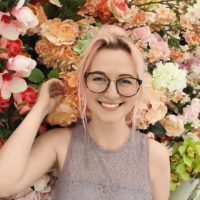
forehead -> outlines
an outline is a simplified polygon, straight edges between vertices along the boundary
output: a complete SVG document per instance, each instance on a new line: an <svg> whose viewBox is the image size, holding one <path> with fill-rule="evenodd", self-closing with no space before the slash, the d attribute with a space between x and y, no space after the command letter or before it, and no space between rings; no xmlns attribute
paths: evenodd
<svg viewBox="0 0 200 200"><path fill-rule="evenodd" d="M88 70L88 72L95 71L101 71L110 76L111 77L116 77L121 74L131 74L132 76L136 76L136 73L134 63L130 54L127 52L123 50L119 49L103 49L97 52L97 53L93 59Z"/></svg>

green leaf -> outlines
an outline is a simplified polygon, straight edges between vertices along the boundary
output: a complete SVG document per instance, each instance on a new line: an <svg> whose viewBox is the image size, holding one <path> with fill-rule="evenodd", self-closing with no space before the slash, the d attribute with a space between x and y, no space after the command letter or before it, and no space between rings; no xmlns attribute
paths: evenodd
<svg viewBox="0 0 200 200"><path fill-rule="evenodd" d="M80 7L84 5L86 0L60 0L61 5L62 3L62 7L59 11L59 15L57 16L63 20L66 19L74 19L72 20L77 21L83 18L85 18L77 14L78 10L79 12Z"/></svg>
<svg viewBox="0 0 200 200"><path fill-rule="evenodd" d="M46 14L48 19L52 19L57 17L59 9L58 7L51 4L43 3L42 2L42 6L45 12L45 14Z"/></svg>
<svg viewBox="0 0 200 200"><path fill-rule="evenodd" d="M28 76L28 80L29 80L34 83L39 83L44 80L45 77L42 71L37 68L34 68L31 73L29 77Z"/></svg>
<svg viewBox="0 0 200 200"><path fill-rule="evenodd" d="M180 44L179 45L179 40L175 38L169 38L168 41L169 46L172 47L179 48Z"/></svg>
<svg viewBox="0 0 200 200"><path fill-rule="evenodd" d="M179 152L182 156L184 154L186 150L186 146L180 146L178 149Z"/></svg>
<svg viewBox="0 0 200 200"><path fill-rule="evenodd" d="M170 185L170 189L171 191L175 191L178 184L173 182L171 182Z"/></svg>
<svg viewBox="0 0 200 200"><path fill-rule="evenodd" d="M0 3L0 11L6 12L6 10L7 12L9 8L17 4L19 0L1 0Z"/></svg>
<svg viewBox="0 0 200 200"><path fill-rule="evenodd" d="M185 129L189 131L190 131L194 128L191 126L191 123L186 123L184 126Z"/></svg>
<svg viewBox="0 0 200 200"><path fill-rule="evenodd" d="M154 125L150 125L148 129L150 131L154 133L156 134L154 135L160 136L165 134L166 132L163 126L158 122L157 121Z"/></svg>
<svg viewBox="0 0 200 200"><path fill-rule="evenodd" d="M10 135L11 135L11 131L5 126L0 126L0 137L1 137L5 140L7 140Z"/></svg>
<svg viewBox="0 0 200 200"><path fill-rule="evenodd" d="M180 173L180 177L184 180L186 181L190 179L190 175L186 172L185 172L181 174Z"/></svg>
<svg viewBox="0 0 200 200"><path fill-rule="evenodd" d="M56 69L52 69L47 76L48 78L49 79L54 78L58 78L59 77L60 69L58 68L54 68Z"/></svg>
<svg viewBox="0 0 200 200"><path fill-rule="evenodd" d="M190 167L192 166L192 161L187 155L183 155L183 159L185 164Z"/></svg>
<svg viewBox="0 0 200 200"><path fill-rule="evenodd" d="M183 180L187 180L191 177L190 176L186 171L186 167L184 163L182 163L177 166L176 171L180 176Z"/></svg>
<svg viewBox="0 0 200 200"><path fill-rule="evenodd" d="M178 165L176 169L176 172L179 174L181 174L187 171L185 169L185 164L183 163L182 163Z"/></svg>

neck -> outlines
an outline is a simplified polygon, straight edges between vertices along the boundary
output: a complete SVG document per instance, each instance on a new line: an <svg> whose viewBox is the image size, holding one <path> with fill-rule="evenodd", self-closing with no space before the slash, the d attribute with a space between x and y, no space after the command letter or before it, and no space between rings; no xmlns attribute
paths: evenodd
<svg viewBox="0 0 200 200"><path fill-rule="evenodd" d="M94 141L103 148L106 149L117 149L121 147L126 142L130 135L130 128L126 125L125 121L124 123L100 123L98 120L98 122L95 120L90 120L92 121L88 124L89 134Z"/></svg>

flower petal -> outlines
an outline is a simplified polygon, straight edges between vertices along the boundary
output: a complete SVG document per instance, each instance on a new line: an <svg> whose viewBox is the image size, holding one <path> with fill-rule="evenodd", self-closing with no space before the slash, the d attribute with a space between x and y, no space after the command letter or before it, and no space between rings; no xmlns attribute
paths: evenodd
<svg viewBox="0 0 200 200"><path fill-rule="evenodd" d="M10 91L14 93L17 93L25 91L27 88L27 84L25 80L19 77L13 77L12 81L10 83Z"/></svg>
<svg viewBox="0 0 200 200"><path fill-rule="evenodd" d="M5 81L2 86L1 91L1 95L3 99L9 99L11 95L10 86L10 82L6 81Z"/></svg>
<svg viewBox="0 0 200 200"><path fill-rule="evenodd" d="M19 1L16 7L18 10L20 8L24 5L25 1L26 0L19 0Z"/></svg>
<svg viewBox="0 0 200 200"><path fill-rule="evenodd" d="M4 24L4 25L1 31L2 36L10 40L14 40L18 39L19 35L19 31L16 25L12 23L8 24Z"/></svg>

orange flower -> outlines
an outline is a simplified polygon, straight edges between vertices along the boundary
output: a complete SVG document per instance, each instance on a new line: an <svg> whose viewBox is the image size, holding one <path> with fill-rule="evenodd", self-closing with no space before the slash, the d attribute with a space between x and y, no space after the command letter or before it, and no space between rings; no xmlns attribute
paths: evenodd
<svg viewBox="0 0 200 200"><path fill-rule="evenodd" d="M175 61L181 63L185 61L186 60L185 53L180 51L180 50L175 49L171 49L170 53L170 57Z"/></svg>
<svg viewBox="0 0 200 200"><path fill-rule="evenodd" d="M160 5L156 10L156 21L163 24L170 23L176 20L176 14L169 8L164 5Z"/></svg>
<svg viewBox="0 0 200 200"><path fill-rule="evenodd" d="M81 7L78 13L79 15L83 15L83 16L87 15L91 16L96 17L98 16L97 11L97 7L101 2L101 0L94 0L96 1L92 0L86 0L85 5Z"/></svg>
<svg viewBox="0 0 200 200"><path fill-rule="evenodd" d="M107 0L101 0L101 1L97 6L97 13L99 17L103 22L107 21L110 17L111 13L109 8L108 5Z"/></svg>
<svg viewBox="0 0 200 200"><path fill-rule="evenodd" d="M143 129L147 129L150 124L154 124L158 121L162 119L163 119L167 112L167 107L165 103L166 103L166 97L162 95L162 94L155 90L151 90L149 94L149 99L147 103L143 107L139 113L137 117L137 121L136 124L138 128Z"/></svg>
<svg viewBox="0 0 200 200"><path fill-rule="evenodd" d="M72 88L76 88L77 86L77 82L78 72L76 71L72 71L70 72L61 72L59 77L62 79L63 79L63 81L68 87Z"/></svg>
<svg viewBox="0 0 200 200"><path fill-rule="evenodd" d="M126 18L130 15L127 15L131 12L130 11L125 1L123 0L109 0L107 1L108 5L108 6L111 11L118 20L122 22L126 21Z"/></svg>
<svg viewBox="0 0 200 200"><path fill-rule="evenodd" d="M61 46L57 46L49 42L47 39L43 38L37 42L35 48L36 51L39 55L39 60L47 67L60 68L64 70L65 71L67 71L68 67L71 71L71 65L72 63L76 64L78 60L77 56L75 55L71 49L71 47L63 45Z"/></svg>
<svg viewBox="0 0 200 200"><path fill-rule="evenodd" d="M147 18L146 13L144 11L140 11L138 12L135 14L134 14L132 19L130 23L134 25L137 24L138 25L142 25L146 24L148 19Z"/></svg>
<svg viewBox="0 0 200 200"><path fill-rule="evenodd" d="M147 57L151 63L159 60L161 56L160 53L161 53L159 49L150 49L149 54L148 52Z"/></svg>
<svg viewBox="0 0 200 200"><path fill-rule="evenodd" d="M161 123L164 127L167 132L166 135L169 136L179 136L183 133L184 129L184 125L182 120L176 116L171 114L169 115L168 115L163 119L160 121Z"/></svg>
<svg viewBox="0 0 200 200"><path fill-rule="evenodd" d="M74 43L76 38L78 35L79 31L78 26L75 22L71 20L67 20L61 21L62 20L58 18L54 18L54 19L44 22L41 26L41 35L45 37L52 43L58 46L65 45L70 45Z"/></svg>
<svg viewBox="0 0 200 200"><path fill-rule="evenodd" d="M186 41L189 45L199 45L200 43L200 38L199 34L196 33L191 31L186 31L184 35L184 37Z"/></svg>
<svg viewBox="0 0 200 200"><path fill-rule="evenodd" d="M72 94L65 96L65 97L55 110L47 116L46 121L48 123L51 125L54 125L67 126L74 122L76 122L79 116L78 104L78 100L76 92L75 94L72 95Z"/></svg>
<svg viewBox="0 0 200 200"><path fill-rule="evenodd" d="M40 3L35 3L37 4L32 5L34 4L27 4L27 5L32 11L37 18L39 22L39 24L35 27L28 30L28 35L32 35L40 32L41 28L40 29L40 25L46 21L47 21L47 17L43 9L43 8Z"/></svg>

